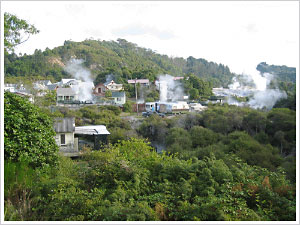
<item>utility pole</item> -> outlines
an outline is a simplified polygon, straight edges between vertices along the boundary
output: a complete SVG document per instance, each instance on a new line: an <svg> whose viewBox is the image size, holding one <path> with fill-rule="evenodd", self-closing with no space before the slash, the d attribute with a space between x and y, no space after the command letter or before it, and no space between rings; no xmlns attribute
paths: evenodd
<svg viewBox="0 0 300 225"><path fill-rule="evenodd" d="M136 81L136 77L135 79L135 87L136 101L136 109L138 115L138 108L137 95Z"/></svg>

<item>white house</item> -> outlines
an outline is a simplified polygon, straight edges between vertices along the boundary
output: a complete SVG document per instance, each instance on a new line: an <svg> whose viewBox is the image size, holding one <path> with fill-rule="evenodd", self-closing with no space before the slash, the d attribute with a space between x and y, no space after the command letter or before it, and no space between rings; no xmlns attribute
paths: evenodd
<svg viewBox="0 0 300 225"><path fill-rule="evenodd" d="M125 92L112 92L112 97L114 100L115 104L122 105L126 103L126 97Z"/></svg>
<svg viewBox="0 0 300 225"><path fill-rule="evenodd" d="M78 97L75 91L71 88L58 88L56 89L57 97L57 102L64 101L71 101L78 100Z"/></svg>
<svg viewBox="0 0 300 225"><path fill-rule="evenodd" d="M123 84L119 84L115 83L112 79L111 81L105 82L104 85L107 89L113 92L114 91L119 91L123 90Z"/></svg>

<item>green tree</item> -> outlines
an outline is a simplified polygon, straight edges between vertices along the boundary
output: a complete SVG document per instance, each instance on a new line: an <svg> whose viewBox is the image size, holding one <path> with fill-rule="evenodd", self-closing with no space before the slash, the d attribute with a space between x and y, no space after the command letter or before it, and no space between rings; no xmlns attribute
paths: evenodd
<svg viewBox="0 0 300 225"><path fill-rule="evenodd" d="M4 154L5 160L20 161L27 161L31 166L38 167L43 167L53 165L55 165L57 160L58 147L54 139L55 133L53 129L53 125L51 119L36 106L32 105L29 101L12 93L6 92L4 98L5 103L4 112Z"/></svg>
<svg viewBox="0 0 300 225"><path fill-rule="evenodd" d="M38 31L34 26L35 25L28 24L26 20L20 19L16 16L5 12L4 15L4 46L6 51L9 52L13 52L15 47L20 44L23 43L29 39L30 35L39 33L39 29Z"/></svg>
<svg viewBox="0 0 300 225"><path fill-rule="evenodd" d="M204 147L205 147L209 145L217 143L218 139L218 134L209 129L202 127L199 126L195 126L191 128L190 133L191 138L193 146L194 147L199 147L197 146Z"/></svg>
<svg viewBox="0 0 300 225"><path fill-rule="evenodd" d="M105 97L109 98L107 97L112 97L112 92L110 90L106 90L105 95Z"/></svg>

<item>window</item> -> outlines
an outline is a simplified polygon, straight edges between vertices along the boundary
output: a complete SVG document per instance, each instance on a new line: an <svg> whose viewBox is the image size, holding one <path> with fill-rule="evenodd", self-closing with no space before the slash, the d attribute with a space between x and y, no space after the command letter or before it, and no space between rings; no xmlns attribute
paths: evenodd
<svg viewBox="0 0 300 225"><path fill-rule="evenodd" d="M65 145L66 144L65 141L65 134L61 134L60 137L61 135L61 145Z"/></svg>

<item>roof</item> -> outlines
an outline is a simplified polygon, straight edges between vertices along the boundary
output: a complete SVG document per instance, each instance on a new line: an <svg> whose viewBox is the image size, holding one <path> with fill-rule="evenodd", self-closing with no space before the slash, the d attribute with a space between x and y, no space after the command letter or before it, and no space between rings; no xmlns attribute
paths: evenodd
<svg viewBox="0 0 300 225"><path fill-rule="evenodd" d="M18 84L7 83L3 85L5 86L3 87L18 87Z"/></svg>
<svg viewBox="0 0 300 225"><path fill-rule="evenodd" d="M174 77L173 80L179 80L184 79L184 77Z"/></svg>
<svg viewBox="0 0 300 225"><path fill-rule="evenodd" d="M53 83L49 80L39 80L35 82L37 84L48 85L48 83L51 84Z"/></svg>
<svg viewBox="0 0 300 225"><path fill-rule="evenodd" d="M83 126L75 127L75 134L79 134L94 135L99 135L110 134L110 133L106 128L106 126L102 125L96 125L92 126Z"/></svg>
<svg viewBox="0 0 300 225"><path fill-rule="evenodd" d="M138 79L134 80L128 80L128 83L131 84L138 83L145 84L149 83L149 79Z"/></svg>
<svg viewBox="0 0 300 225"><path fill-rule="evenodd" d="M69 82L70 81L77 80L75 79L62 79L61 82L63 84L65 84Z"/></svg>
<svg viewBox="0 0 300 225"><path fill-rule="evenodd" d="M116 83L112 80L108 81L103 84L106 86L111 83Z"/></svg>
<svg viewBox="0 0 300 225"><path fill-rule="evenodd" d="M125 97L125 92L112 92L112 97L115 98L121 97Z"/></svg>
<svg viewBox="0 0 300 225"><path fill-rule="evenodd" d="M76 95L75 91L71 88L57 88L57 95Z"/></svg>
<svg viewBox="0 0 300 225"><path fill-rule="evenodd" d="M55 132L59 133L63 133L74 132L75 130L75 119L74 117L70 117L68 118L55 118L54 121L54 128Z"/></svg>
<svg viewBox="0 0 300 225"><path fill-rule="evenodd" d="M56 83L55 84L51 84L46 86L48 89L49 90L54 90L58 87L60 86Z"/></svg>

